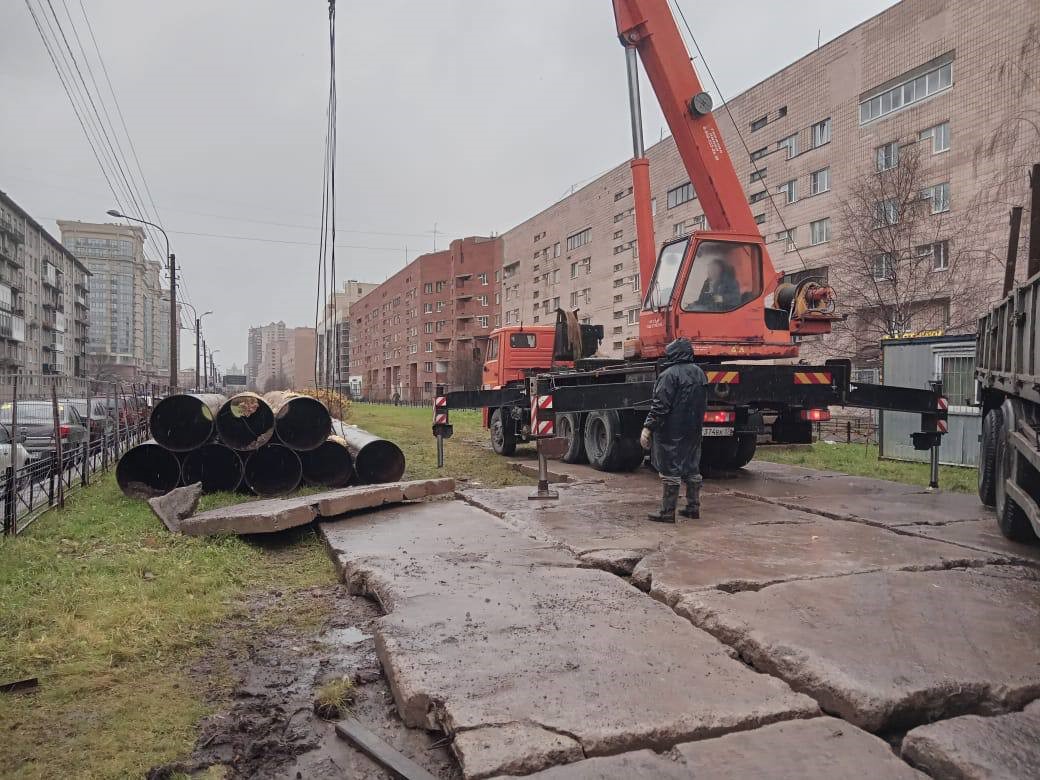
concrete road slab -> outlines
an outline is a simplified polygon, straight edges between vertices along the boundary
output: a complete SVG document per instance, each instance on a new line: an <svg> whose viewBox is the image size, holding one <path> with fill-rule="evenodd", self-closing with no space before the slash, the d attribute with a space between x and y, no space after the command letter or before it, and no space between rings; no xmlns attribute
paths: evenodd
<svg viewBox="0 0 1040 780"><path fill-rule="evenodd" d="M963 780L1015 780L1040 777L1040 700L1020 712L993 717L963 716L916 728L906 735L901 746L902 757L935 777Z"/></svg>
<svg viewBox="0 0 1040 780"><path fill-rule="evenodd" d="M671 606L693 591L711 588L732 592L757 589L781 582L883 570L921 570L1007 562L1007 558L996 553L976 551L954 545L902 535L861 524L818 518L803 522L785 522L785 517L800 518L804 516L775 507L776 520L757 523L715 524L704 527L692 523L659 549L646 555L633 569L633 583Z"/></svg>
<svg viewBox="0 0 1040 780"><path fill-rule="evenodd" d="M814 697L824 709L870 731L908 727L967 712L997 713L1019 708L1040 694L1040 574L1033 568L1007 566L920 572L883 572L783 583L755 592L726 593L715 591L690 594L675 604L676 611L738 650L756 669L777 676Z"/></svg>
<svg viewBox="0 0 1040 780"><path fill-rule="evenodd" d="M782 464L776 464L763 461L753 461L734 475L712 481L720 488L770 498L820 498L843 495L858 496L887 495L904 495L923 491L926 485L910 485L883 480L861 477Z"/></svg>
<svg viewBox="0 0 1040 780"><path fill-rule="evenodd" d="M648 750L601 758L595 758L549 769L531 776L540 780L610 780L639 777L681 780L773 780L777 778L797 778L801 780L833 780L837 778L870 777L876 780L924 780L927 776L915 770L895 756L884 741L835 718L823 717L779 723L748 731L681 745L666 753L658 754Z"/></svg>
<svg viewBox="0 0 1040 780"><path fill-rule="evenodd" d="M983 520L949 524L941 526L925 526L900 529L906 532L919 536L965 546L972 549L1000 554L1012 559L1033 563L1040 564L1040 543L1027 544L1009 541L1000 533L995 517L991 516Z"/></svg>
<svg viewBox="0 0 1040 780"><path fill-rule="evenodd" d="M610 573L575 566L575 558L517 533L496 518L460 501L383 509L378 520L367 515L321 526L350 588L370 592L390 611L376 630L377 647L402 716L409 725L442 729L457 739L456 751L466 777L532 771L573 752L572 739L586 757L649 747L665 748L678 743L819 713L815 703L775 678L757 674L735 660L719 642Z"/></svg>

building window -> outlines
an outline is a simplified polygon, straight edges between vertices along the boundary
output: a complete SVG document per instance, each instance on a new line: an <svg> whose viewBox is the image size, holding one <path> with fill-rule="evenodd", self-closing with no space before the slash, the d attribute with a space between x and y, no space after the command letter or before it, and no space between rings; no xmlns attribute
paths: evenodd
<svg viewBox="0 0 1040 780"><path fill-rule="evenodd" d="M673 226L673 236L680 237L686 235L686 224L683 220L683 222L675 223Z"/></svg>
<svg viewBox="0 0 1040 780"><path fill-rule="evenodd" d="M591 228L587 228L572 235L567 238L567 250L571 251L584 245L588 244L591 240Z"/></svg>
<svg viewBox="0 0 1040 780"><path fill-rule="evenodd" d="M613 272L618 272L622 271L624 267L624 263L616 263L613 267Z"/></svg>
<svg viewBox="0 0 1040 780"><path fill-rule="evenodd" d="M811 126L813 148L817 148L830 142L831 138L831 118L826 119Z"/></svg>
<svg viewBox="0 0 1040 780"><path fill-rule="evenodd" d="M977 405L976 386L974 375L975 365L975 354L936 354L936 373L943 383L943 393L949 400L951 412L957 407L972 407Z"/></svg>
<svg viewBox="0 0 1040 780"><path fill-rule="evenodd" d="M947 241L940 241L916 247L916 256L924 258L931 258L933 271L944 271L949 269L949 250Z"/></svg>
<svg viewBox="0 0 1040 780"><path fill-rule="evenodd" d="M749 202L753 204L762 200L767 199L768 195L767 191L764 190L753 194L749 197Z"/></svg>
<svg viewBox="0 0 1040 780"><path fill-rule="evenodd" d="M931 213L936 214L949 211L950 207L950 200L949 183L942 183L924 189L921 197L931 202Z"/></svg>
<svg viewBox="0 0 1040 780"><path fill-rule="evenodd" d="M795 202L797 198L796 189L796 180L792 179L778 186L777 191L786 196L786 203L790 204Z"/></svg>
<svg viewBox="0 0 1040 780"><path fill-rule="evenodd" d="M424 290L423 288L424 293L428 294L433 292L433 284L431 283L427 283L425 284L424 285Z"/></svg>
<svg viewBox="0 0 1040 780"><path fill-rule="evenodd" d="M790 159L798 154L798 134L793 134L784 138L777 142L777 149L786 149L786 159Z"/></svg>
<svg viewBox="0 0 1040 780"><path fill-rule="evenodd" d="M764 167L757 170L751 172L748 180L752 183L765 179L767 169Z"/></svg>
<svg viewBox="0 0 1040 780"><path fill-rule="evenodd" d="M494 298L495 305L499 305L501 302L501 294L500 292L496 292Z"/></svg>
<svg viewBox="0 0 1040 780"><path fill-rule="evenodd" d="M667 196L667 200L668 208L670 209L694 199L695 196L691 182L686 183L668 191Z"/></svg>
<svg viewBox="0 0 1040 780"><path fill-rule="evenodd" d="M622 302L623 298L623 294L617 294L613 296L613 303L618 303Z"/></svg>
<svg viewBox="0 0 1040 780"><path fill-rule="evenodd" d="M638 292L640 289L640 278L639 274L636 274L631 277L631 284L632 290Z"/></svg>
<svg viewBox="0 0 1040 780"><path fill-rule="evenodd" d="M433 333L433 322L428 322L423 324L424 332L428 334Z"/></svg>
<svg viewBox="0 0 1040 780"><path fill-rule="evenodd" d="M489 297L485 294L477 297L477 300L480 306L485 307L489 305Z"/></svg>
<svg viewBox="0 0 1040 780"><path fill-rule="evenodd" d="M623 190L616 192L614 198L615 202L620 200L633 192L632 187L628 187L627 190Z"/></svg>
<svg viewBox="0 0 1040 780"><path fill-rule="evenodd" d="M750 153L750 159L752 163L764 157L768 154L768 147L763 147Z"/></svg>
<svg viewBox="0 0 1040 780"><path fill-rule="evenodd" d="M618 278L613 281L614 288L619 288L625 285L625 278Z"/></svg>
<svg viewBox="0 0 1040 780"><path fill-rule="evenodd" d="M639 308L632 308L627 311L627 323L631 324L639 322L638 321Z"/></svg>
<svg viewBox="0 0 1040 780"><path fill-rule="evenodd" d="M895 261L892 253L883 253L874 257L873 262L873 279L876 281L884 281L893 279L895 274Z"/></svg>
<svg viewBox="0 0 1040 780"><path fill-rule="evenodd" d="M826 242L830 240L830 218L823 219L810 222L810 245L818 245Z"/></svg>
<svg viewBox="0 0 1040 780"><path fill-rule="evenodd" d="M570 272L570 278L576 278L577 274L577 270L578 264L577 262L572 262Z"/></svg>
<svg viewBox="0 0 1040 780"><path fill-rule="evenodd" d="M488 283L488 274L485 272L477 274L478 283L486 286Z"/></svg>
<svg viewBox="0 0 1040 780"><path fill-rule="evenodd" d="M776 241L784 241L785 245L784 251L787 252L795 251L796 247L795 236L795 227L781 232L776 235Z"/></svg>
<svg viewBox="0 0 1040 780"><path fill-rule="evenodd" d="M426 342L425 345L425 349L424 351L428 353L432 353L433 351L433 342Z"/></svg>
<svg viewBox="0 0 1040 780"><path fill-rule="evenodd" d="M623 235L623 230L619 230L614 233L613 237L615 240L621 238Z"/></svg>
<svg viewBox="0 0 1040 780"><path fill-rule="evenodd" d="M949 150L950 146L950 133L949 122L945 122L921 131L919 138L922 142L930 140L932 145L932 154L937 154Z"/></svg>
<svg viewBox="0 0 1040 780"><path fill-rule="evenodd" d="M424 305L424 314L428 314L433 312L433 304L431 303L427 303L425 304Z"/></svg>
<svg viewBox="0 0 1040 780"><path fill-rule="evenodd" d="M761 224L765 223L766 219L766 215L764 213L760 214L754 215L754 219L756 224Z"/></svg>
<svg viewBox="0 0 1040 780"><path fill-rule="evenodd" d="M810 195L817 195L826 192L830 190L830 180L829 167L810 173Z"/></svg>
<svg viewBox="0 0 1040 780"><path fill-rule="evenodd" d="M447 284L445 281L437 281L435 287L436 292L442 292L445 288Z"/></svg>
<svg viewBox="0 0 1040 780"><path fill-rule="evenodd" d="M892 169L897 167L899 159L899 146L898 142L890 142L876 148L876 170L880 172Z"/></svg>
<svg viewBox="0 0 1040 780"><path fill-rule="evenodd" d="M555 242L553 249L553 257L555 258L560 256L561 252L561 246L560 242Z"/></svg>
<svg viewBox="0 0 1040 780"><path fill-rule="evenodd" d="M870 98L860 103L859 108L860 124L864 124L931 96L952 86L952 62L948 62L920 75L915 77Z"/></svg>
<svg viewBox="0 0 1040 780"><path fill-rule="evenodd" d="M898 223L899 212L898 203L893 199L887 199L875 204L875 228L894 225Z"/></svg>
<svg viewBox="0 0 1040 780"><path fill-rule="evenodd" d="M616 320L624 319L626 315L624 311L613 311L613 318Z"/></svg>
<svg viewBox="0 0 1040 780"><path fill-rule="evenodd" d="M764 115L750 122L750 128L751 132L755 132L765 127L768 123L768 115Z"/></svg>
<svg viewBox="0 0 1040 780"><path fill-rule="evenodd" d="M622 335L624 329L623 326L614 326L612 330L612 335Z"/></svg>

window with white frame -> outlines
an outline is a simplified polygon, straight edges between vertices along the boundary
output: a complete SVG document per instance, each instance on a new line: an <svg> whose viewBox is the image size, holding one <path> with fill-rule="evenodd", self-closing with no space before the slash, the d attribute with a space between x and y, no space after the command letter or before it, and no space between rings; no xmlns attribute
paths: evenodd
<svg viewBox="0 0 1040 780"><path fill-rule="evenodd" d="M769 152L768 147L763 147L750 153L750 160L753 162L766 156Z"/></svg>
<svg viewBox="0 0 1040 780"><path fill-rule="evenodd" d="M829 241L831 233L830 218L824 218L822 219L810 222L810 245L818 245Z"/></svg>
<svg viewBox="0 0 1040 780"><path fill-rule="evenodd" d="M813 149L822 146L830 142L831 138L831 119L828 118L813 125L811 129L812 135L812 139Z"/></svg>
<svg viewBox="0 0 1040 780"><path fill-rule="evenodd" d="M952 86L952 62L946 62L922 74L906 80L896 86L874 95L859 104L859 119L861 125L880 117L901 109L906 106L923 100Z"/></svg>
<svg viewBox="0 0 1040 780"><path fill-rule="evenodd" d="M894 141L882 145L876 148L876 170L879 172L890 170L898 166L899 156L899 143Z"/></svg>
<svg viewBox="0 0 1040 780"><path fill-rule="evenodd" d="M922 245L916 247L916 255L921 258L930 258L932 271L944 271L949 269L949 248L948 241L945 240Z"/></svg>
<svg viewBox="0 0 1040 780"><path fill-rule="evenodd" d="M424 313L426 314L433 313L433 304L431 303L425 303L424 306Z"/></svg>
<svg viewBox="0 0 1040 780"><path fill-rule="evenodd" d="M489 306L489 297L485 294L484 294L477 297L477 300L480 306L485 307Z"/></svg>
<svg viewBox="0 0 1040 780"><path fill-rule="evenodd" d="M686 225L685 221L681 222L673 224L673 236L678 237L684 236L687 232Z"/></svg>
<svg viewBox="0 0 1040 780"><path fill-rule="evenodd" d="M572 262L570 268L570 278L576 278L577 274L578 264L577 262Z"/></svg>
<svg viewBox="0 0 1040 780"><path fill-rule="evenodd" d="M937 351L935 356L936 360L935 373L937 378L943 381L943 395L949 400L949 411L956 411L962 413L970 413L976 411L972 408L977 405L975 380L974 376L975 364L974 351L961 350Z"/></svg>
<svg viewBox="0 0 1040 780"><path fill-rule="evenodd" d="M762 167L752 171L749 176L749 182L752 183L763 180L765 179L767 171L766 167Z"/></svg>
<svg viewBox="0 0 1040 780"><path fill-rule="evenodd" d="M587 228L583 230L571 235L567 239L567 251L571 251L584 245L589 243L591 240L591 228Z"/></svg>
<svg viewBox="0 0 1040 780"><path fill-rule="evenodd" d="M794 203L797 199L796 186L796 179L791 179L779 185L777 188L778 193L784 195L786 199L785 202L788 204Z"/></svg>
<svg viewBox="0 0 1040 780"><path fill-rule="evenodd" d="M560 242L555 242L553 249L553 257L556 258L561 255L561 246Z"/></svg>
<svg viewBox="0 0 1040 780"><path fill-rule="evenodd" d="M895 261L894 256L890 253L882 253L874 257L873 262L873 279L876 281L884 281L893 279L895 275Z"/></svg>
<svg viewBox="0 0 1040 780"><path fill-rule="evenodd" d="M777 148L786 150L786 159L790 159L798 154L798 133L787 136L777 142Z"/></svg>
<svg viewBox="0 0 1040 780"><path fill-rule="evenodd" d="M945 182L926 188L922 192L922 199L930 201L931 214L936 214L949 211L950 207L950 192L949 183Z"/></svg>
<svg viewBox="0 0 1040 780"><path fill-rule="evenodd" d="M692 185L689 181L668 191L667 196L667 200L668 208L670 209L694 199L695 195Z"/></svg>
<svg viewBox="0 0 1040 780"><path fill-rule="evenodd" d="M479 327L485 329L489 327L489 315L480 315L475 318Z"/></svg>
<svg viewBox="0 0 1040 780"><path fill-rule="evenodd" d="M921 131L919 138L921 142L931 141L931 154L937 154L949 150L950 146L950 129L949 122L947 121Z"/></svg>
<svg viewBox="0 0 1040 780"><path fill-rule="evenodd" d="M895 225L898 221L899 213L898 202L894 199L886 199L875 204L875 216L874 223L876 228Z"/></svg>
<svg viewBox="0 0 1040 780"><path fill-rule="evenodd" d="M477 275L478 282L482 285L488 285L488 273L484 272Z"/></svg>
<svg viewBox="0 0 1040 780"><path fill-rule="evenodd" d="M826 192L830 190L830 170L828 166L824 168L810 173L810 195L817 195Z"/></svg>
<svg viewBox="0 0 1040 780"><path fill-rule="evenodd" d="M795 234L796 228L791 228L776 234L776 241L783 241L785 245L784 249L785 253L788 252L795 251L796 247L796 243Z"/></svg>

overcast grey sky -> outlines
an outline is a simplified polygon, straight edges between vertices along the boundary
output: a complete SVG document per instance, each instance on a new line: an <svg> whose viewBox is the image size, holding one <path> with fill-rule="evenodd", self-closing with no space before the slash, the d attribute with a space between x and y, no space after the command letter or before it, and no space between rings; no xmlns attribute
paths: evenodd
<svg viewBox="0 0 1040 780"><path fill-rule="evenodd" d="M435 223L443 246L446 238L506 230L630 155L624 64L609 0L338 0L339 132L337 264L340 278L380 281L418 254L432 249ZM247 326L283 319L291 326L313 324L328 60L327 3L321 0L83 0L152 192L180 263L189 301L216 314L206 319L206 338L223 367L245 360ZM0 63L0 187L57 236L56 218L106 221L105 211L115 206L23 1L2 0ZM816 47L818 31L824 43L893 3L889 0L711 3L679 0L725 95L733 96ZM650 89L643 85L647 139L658 140L663 123ZM87 37L79 0L49 0L69 31L65 6ZM194 235L247 236L265 241ZM181 351L194 348L185 334Z"/></svg>

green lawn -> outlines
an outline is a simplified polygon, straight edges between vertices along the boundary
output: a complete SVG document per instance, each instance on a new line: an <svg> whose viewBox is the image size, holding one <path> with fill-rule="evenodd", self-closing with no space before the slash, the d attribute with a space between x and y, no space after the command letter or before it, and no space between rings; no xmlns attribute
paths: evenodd
<svg viewBox="0 0 1040 780"><path fill-rule="evenodd" d="M805 447L787 449L779 447L759 447L755 459L840 472L852 475L872 477L928 487L930 469L928 464L883 459L879 458L877 445L853 444L829 444L821 442ZM971 493L976 491L977 474L975 469L955 466L940 466L939 479L940 489L954 492Z"/></svg>

